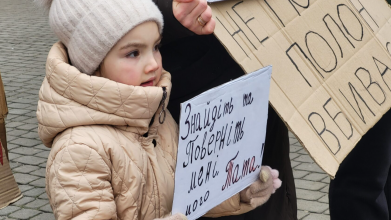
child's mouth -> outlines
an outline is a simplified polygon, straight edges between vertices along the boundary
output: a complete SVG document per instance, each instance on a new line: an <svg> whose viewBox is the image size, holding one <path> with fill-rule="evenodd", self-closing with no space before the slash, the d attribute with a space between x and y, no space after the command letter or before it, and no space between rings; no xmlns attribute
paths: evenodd
<svg viewBox="0 0 391 220"><path fill-rule="evenodd" d="M148 81L141 84L140 86L144 87L153 86L154 78L153 78L149 80Z"/></svg>

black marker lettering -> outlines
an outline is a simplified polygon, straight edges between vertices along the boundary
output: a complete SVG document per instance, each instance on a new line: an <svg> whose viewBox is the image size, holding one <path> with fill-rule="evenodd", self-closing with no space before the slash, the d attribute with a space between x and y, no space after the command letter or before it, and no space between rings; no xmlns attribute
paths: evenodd
<svg viewBox="0 0 391 220"><path fill-rule="evenodd" d="M358 41L362 41L364 33L363 26L361 22L354 12L346 5L344 4L339 4L337 7L337 11L340 22L341 21L344 28L348 35L352 37L354 40ZM353 15L360 26L360 31L358 34L358 36L354 36L353 34L355 30L351 29L350 31L348 28L345 24L343 19L341 18L341 14L349 14ZM352 20L350 16L349 18L345 18L348 24L352 22ZM348 10L343 10L348 13L345 13L341 12L341 9L346 9Z"/></svg>
<svg viewBox="0 0 391 220"><path fill-rule="evenodd" d="M192 172L192 175L190 183L190 187L188 191L188 193L189 193L196 188L196 181L195 183L196 179L196 172Z"/></svg>
<svg viewBox="0 0 391 220"><path fill-rule="evenodd" d="M221 103L220 104L218 109L217 119L220 119L222 115L221 115L221 111L220 111L221 110ZM221 102L221 101L220 101Z"/></svg>
<svg viewBox="0 0 391 220"><path fill-rule="evenodd" d="M224 145L225 143L227 130L228 124L226 124L225 128L224 126L222 127L220 140L219 149L220 150L224 149Z"/></svg>
<svg viewBox="0 0 391 220"><path fill-rule="evenodd" d="M382 62L377 59L378 58L373 57L374 62L376 65L379 72L380 73L383 80L389 90L391 91L391 87L390 89L391 83L391 69L386 65Z"/></svg>
<svg viewBox="0 0 391 220"><path fill-rule="evenodd" d="M186 147L186 155L188 156L187 159L188 157L187 164L185 161L183 164L183 168L187 167L189 163L192 164L193 160L194 143L197 140L198 136L199 135L197 135L194 140L190 140Z"/></svg>
<svg viewBox="0 0 391 220"><path fill-rule="evenodd" d="M320 68L325 72L329 73L333 71L337 66L338 62L337 61L337 57L334 51L324 37L317 33L312 31L310 31L306 34L305 39L306 45L310 55L318 66ZM309 44L310 39L314 39L314 42L318 42L323 41L327 46L330 49L331 53L328 51L322 51L322 57L317 57L320 58L322 59L320 60L324 60L328 57L325 56L332 53L333 55L328 61L324 61L324 63L332 64L331 65L328 70L326 66L322 67L315 58L311 49L312 47L318 45L315 43ZM319 49L315 49L314 51L320 51ZM320 75L321 75L323 79L324 77L321 73ZM322 47L322 49L326 48L327 47Z"/></svg>
<svg viewBox="0 0 391 220"><path fill-rule="evenodd" d="M224 105L224 109L223 116L226 114L231 114L233 110L234 107L232 103L233 99L232 96L230 102L226 102Z"/></svg>
<svg viewBox="0 0 391 220"><path fill-rule="evenodd" d="M253 101L252 93L251 92L249 93L243 94L243 107L248 106L246 105L251 105Z"/></svg>
<svg viewBox="0 0 391 220"><path fill-rule="evenodd" d="M339 140L335 134L326 128L326 125L324 120L322 116L319 114L315 112L313 112L308 116L308 120L311 124L313 128L332 153L335 155L340 151L341 147ZM336 141L336 146L334 146L335 144L331 146L329 144L331 143L327 143L324 137L322 136L329 134L331 134L327 137L334 137ZM321 121L321 127L317 126L319 125L319 118ZM327 138L327 140L329 140L330 141L331 140Z"/></svg>
<svg viewBox="0 0 391 220"><path fill-rule="evenodd" d="M367 24L371 29L374 33L375 25L378 29L379 28L378 24L376 22L359 0L350 0L350 2L354 5L356 9ZM365 12L365 15L369 15L364 17L364 14ZM359 4L361 6L355 6ZM354 2L356 3L353 3Z"/></svg>
<svg viewBox="0 0 391 220"><path fill-rule="evenodd" d="M187 206L185 214L187 216L191 214L191 204Z"/></svg>
<svg viewBox="0 0 391 220"><path fill-rule="evenodd" d="M233 143L235 144L236 143L242 139L244 135L244 131L243 131L245 120L245 116L243 120L244 121L238 121L236 124L235 130Z"/></svg>
<svg viewBox="0 0 391 220"><path fill-rule="evenodd" d="M217 143L220 139L222 135L221 132L222 131L217 131L216 136L215 143L214 152L215 152L217 144Z"/></svg>
<svg viewBox="0 0 391 220"><path fill-rule="evenodd" d="M245 21L243 18L235 9L237 6L243 3L243 1L241 1L237 3L232 7L232 9L241 20L247 27L251 32L253 35L253 37L254 35L260 44L261 42L261 44L268 39L268 36L264 37L261 41L258 37L248 25L249 22L255 19L256 18L252 17ZM254 48L254 49L258 50L257 49L255 46L246 35L245 35L247 39L252 45Z"/></svg>
<svg viewBox="0 0 391 220"><path fill-rule="evenodd" d="M238 25L228 12L227 10L226 12L231 19L235 24L237 26L238 30L233 33L230 33L223 23L222 23L218 17L216 17L217 21L221 22L220 23L228 33L229 34L230 34L232 38L241 49L248 58L251 59L244 49L243 48L235 38L234 36L239 33L242 32L245 36L248 39L246 35Z"/></svg>
<svg viewBox="0 0 391 220"><path fill-rule="evenodd" d="M209 180L211 168L212 162L211 160L209 163L208 161L208 165L206 170L205 183Z"/></svg>
<svg viewBox="0 0 391 220"><path fill-rule="evenodd" d="M207 149L205 147L205 143L207 136L207 132L205 132L204 135L202 146L201 155L201 159L204 159L206 155ZM208 151L208 155L210 155L209 153Z"/></svg>
<svg viewBox="0 0 391 220"><path fill-rule="evenodd" d="M198 177L198 186L202 186L203 182L204 181L202 177L203 173L203 165L200 169Z"/></svg>
<svg viewBox="0 0 391 220"><path fill-rule="evenodd" d="M376 103L381 106L386 100L386 95L384 91L381 87L378 82L372 80L372 79L371 75L369 71L361 67L356 71L355 75L366 89ZM382 94L382 96L381 98L377 96L375 97L374 98L374 94ZM367 80L364 79L367 78Z"/></svg>
<svg viewBox="0 0 391 220"><path fill-rule="evenodd" d="M350 105L362 121L365 125L366 124L364 116L361 110L361 108L356 97L356 94L359 98L365 105L372 114L374 116L376 116L370 108L366 102L362 97L357 91L355 87L349 82L348 84L351 92L353 96L353 100L354 99L358 109L358 111L356 109L342 92L343 91L339 90L342 95L343 95L346 100ZM359 113L357 112L359 111Z"/></svg>
<svg viewBox="0 0 391 220"><path fill-rule="evenodd" d="M323 77L322 75L317 69L312 62L304 52L300 46L296 43L295 43L291 45L286 52L286 53L288 57L291 61L294 66L295 66L297 70L309 86L312 87L312 86L305 76L304 76L302 71L300 69L297 64L294 60L294 57L301 59L300 55L298 56L296 56L296 54L297 50L293 50L293 54L291 56L290 51L296 47L297 48L298 48L301 53L305 58L306 60L310 62L313 68ZM308 69L308 67L307 65L303 65L302 67ZM298 63L302 63L304 62L300 62ZM312 71L307 71L310 72Z"/></svg>
<svg viewBox="0 0 391 220"><path fill-rule="evenodd" d="M216 135L212 134L209 139L208 146L208 152L212 152L214 151L209 151L210 148L209 148L212 143L213 143L215 136Z"/></svg>
<svg viewBox="0 0 391 220"><path fill-rule="evenodd" d="M185 111L186 114L188 108L189 108L189 112L187 117L185 121L185 123L188 127L187 131L187 135L185 137L181 136L181 139L184 140L187 138L190 132L190 126L189 117L191 113L191 105L189 102L186 106Z"/></svg>
<svg viewBox="0 0 391 220"><path fill-rule="evenodd" d="M336 113L332 116L331 113L335 107L332 104L330 108L328 106L330 102L331 104L332 99L330 97L323 106L324 109L337 126L347 139L348 141L353 135L353 129L352 125L343 113L340 111Z"/></svg>
<svg viewBox="0 0 391 220"><path fill-rule="evenodd" d="M341 54L341 58L343 58L343 52L339 42L338 41L336 36L338 32L342 34L344 39L348 41L353 48L355 48L355 46L353 44L345 34L342 29L332 17L328 14L323 18L323 20L326 26L336 42L340 50ZM332 26L335 27L337 27L333 29L335 30L337 28L339 29L336 31L332 31ZM331 22L328 21L332 20L331 21ZM340 36L342 35L338 35ZM343 37L339 37L341 38Z"/></svg>
<svg viewBox="0 0 391 220"><path fill-rule="evenodd" d="M219 171L214 170L216 169L217 161L215 161L214 168L212 174L212 176L214 179L217 175L218 177Z"/></svg>
<svg viewBox="0 0 391 220"><path fill-rule="evenodd" d="M389 42L386 43L386 48L389 54L391 55L390 47L391 43Z"/></svg>
<svg viewBox="0 0 391 220"><path fill-rule="evenodd" d="M212 111L212 122L213 120L211 127L210 126L210 131L211 133L214 127L215 121L216 123L217 117L216 118L217 114L217 108L215 105Z"/></svg>
<svg viewBox="0 0 391 220"><path fill-rule="evenodd" d="M305 9L309 8L310 2L310 0L307 0L307 4L306 5L302 5L298 4L295 0L289 0L290 3L295 10L296 10L297 14L301 16L297 8L295 7L298 6L302 8L306 8Z"/></svg>
<svg viewBox="0 0 391 220"><path fill-rule="evenodd" d="M233 122L231 122L231 124L229 134L227 140L227 145L225 146L229 146L231 142L230 137L232 129L232 126Z"/></svg>
<svg viewBox="0 0 391 220"><path fill-rule="evenodd" d="M198 204L198 200L195 200L193 204L193 212L195 212L197 208Z"/></svg>
<svg viewBox="0 0 391 220"><path fill-rule="evenodd" d="M265 0L265 2L269 8L274 14L276 16L283 26L284 28L285 26L285 25L281 19L276 12L271 6L268 2L269 1Z"/></svg>

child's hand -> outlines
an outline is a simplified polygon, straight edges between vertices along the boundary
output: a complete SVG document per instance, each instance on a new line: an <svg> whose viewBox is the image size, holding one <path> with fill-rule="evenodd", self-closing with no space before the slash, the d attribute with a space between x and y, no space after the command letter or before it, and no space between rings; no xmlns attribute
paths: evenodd
<svg viewBox="0 0 391 220"><path fill-rule="evenodd" d="M179 213L174 215L172 215L164 218L154 219L157 220L187 220L187 217L184 215Z"/></svg>
<svg viewBox="0 0 391 220"><path fill-rule="evenodd" d="M268 166L262 166L258 180L245 189L240 192L240 197L242 202L248 203L254 208L259 206L265 203L276 190L280 187L282 182L278 177L279 173L276 169L272 169Z"/></svg>
<svg viewBox="0 0 391 220"><path fill-rule="evenodd" d="M173 0L173 13L175 17L183 26L187 28L191 31L199 35L205 35L210 34L214 32L215 25L215 21L212 17L212 11L210 7L207 3L207 0Z"/></svg>

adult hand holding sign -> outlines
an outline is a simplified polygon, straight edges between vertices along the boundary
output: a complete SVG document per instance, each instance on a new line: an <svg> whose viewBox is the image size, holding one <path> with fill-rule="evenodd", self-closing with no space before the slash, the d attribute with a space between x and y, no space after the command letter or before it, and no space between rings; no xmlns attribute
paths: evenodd
<svg viewBox="0 0 391 220"><path fill-rule="evenodd" d="M214 32L215 25L215 21L212 17L212 12L211 8L207 5L207 0L173 0L173 13L175 17L183 26L187 28L191 31L199 35L206 35L210 34Z"/></svg>

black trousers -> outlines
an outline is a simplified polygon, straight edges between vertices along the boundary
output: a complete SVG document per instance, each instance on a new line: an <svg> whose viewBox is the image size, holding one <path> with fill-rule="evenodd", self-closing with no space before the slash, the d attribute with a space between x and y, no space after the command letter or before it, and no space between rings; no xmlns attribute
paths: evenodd
<svg viewBox="0 0 391 220"><path fill-rule="evenodd" d="M391 111L388 111L374 127L367 132L352 151L342 163L336 175L336 179L331 181L329 191L329 196L330 214L331 220L391 220L390 214L391 202L391 175L390 171L391 161Z"/></svg>

